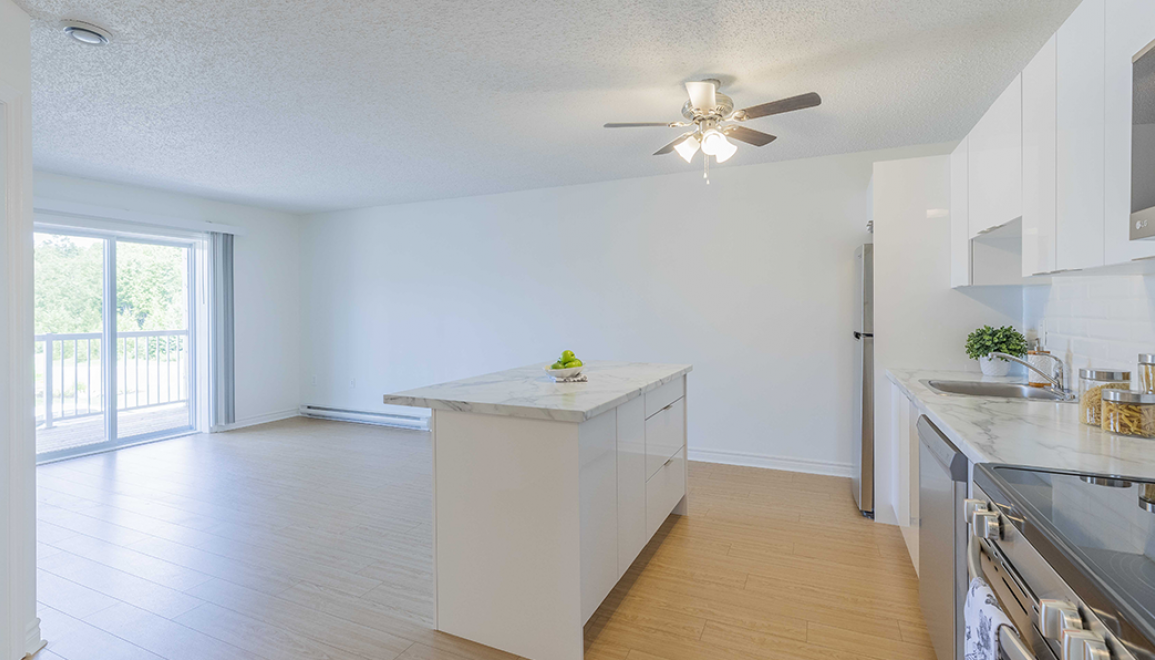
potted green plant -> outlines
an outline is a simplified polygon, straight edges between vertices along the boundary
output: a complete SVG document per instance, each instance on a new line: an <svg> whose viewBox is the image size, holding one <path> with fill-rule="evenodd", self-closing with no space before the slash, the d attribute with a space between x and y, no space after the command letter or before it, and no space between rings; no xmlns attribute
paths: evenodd
<svg viewBox="0 0 1155 660"><path fill-rule="evenodd" d="M989 326L983 326L968 335L966 343L966 352L971 359L978 359L983 374L989 376L1006 376L1012 363L1002 358L991 358L990 354L995 351L1018 357L1023 356L1027 350L1027 341L1024 335L1011 326L1006 326L996 329Z"/></svg>

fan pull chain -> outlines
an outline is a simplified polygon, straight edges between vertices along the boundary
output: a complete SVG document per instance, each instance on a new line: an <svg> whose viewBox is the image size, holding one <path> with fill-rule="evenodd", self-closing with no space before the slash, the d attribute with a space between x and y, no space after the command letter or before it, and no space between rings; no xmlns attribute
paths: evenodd
<svg viewBox="0 0 1155 660"><path fill-rule="evenodd" d="M703 177L706 183L706 185L710 185L709 172L710 156L706 154L703 154L704 158L704 168Z"/></svg>

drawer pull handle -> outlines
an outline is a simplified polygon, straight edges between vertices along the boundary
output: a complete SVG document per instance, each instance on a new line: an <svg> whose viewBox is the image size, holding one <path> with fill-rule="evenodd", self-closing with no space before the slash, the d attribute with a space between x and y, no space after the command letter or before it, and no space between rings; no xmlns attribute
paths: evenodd
<svg viewBox="0 0 1155 660"><path fill-rule="evenodd" d="M674 457L672 456L668 459L667 459L663 465L663 467L665 467L669 465L672 461Z"/></svg>
<svg viewBox="0 0 1155 660"><path fill-rule="evenodd" d="M659 412L663 412L669 409L677 402L675 401L662 408Z"/></svg>

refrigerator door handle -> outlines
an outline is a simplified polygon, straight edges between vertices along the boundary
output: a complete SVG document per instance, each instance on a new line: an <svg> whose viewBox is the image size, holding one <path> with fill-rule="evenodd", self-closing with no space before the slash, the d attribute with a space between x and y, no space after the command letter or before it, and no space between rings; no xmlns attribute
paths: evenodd
<svg viewBox="0 0 1155 660"><path fill-rule="evenodd" d="M874 336L873 333L866 333L855 331L853 333L855 339L857 340L861 339L865 337L867 338L871 338Z"/></svg>

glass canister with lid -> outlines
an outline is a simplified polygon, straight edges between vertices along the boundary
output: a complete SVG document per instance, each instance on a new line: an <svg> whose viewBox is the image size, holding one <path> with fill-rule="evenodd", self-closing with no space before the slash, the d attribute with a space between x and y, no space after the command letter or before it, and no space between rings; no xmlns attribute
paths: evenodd
<svg viewBox="0 0 1155 660"><path fill-rule="evenodd" d="M1038 369L1044 373L1050 373L1054 367L1054 363L1049 352L1042 349L1036 348L1027 351L1027 360L1030 365ZM1027 369L1028 383L1031 387L1042 388L1046 387L1051 384L1038 373L1033 370Z"/></svg>
<svg viewBox="0 0 1155 660"><path fill-rule="evenodd" d="M1155 393L1155 354L1139 354L1138 359L1138 367L1140 387L1140 391L1146 393Z"/></svg>
<svg viewBox="0 0 1155 660"><path fill-rule="evenodd" d="M1102 403L1102 394L1104 390L1130 390L1131 384L1131 372L1125 371L1086 369L1079 369L1079 377L1078 392L1080 404L1080 421L1087 425L1101 426Z"/></svg>
<svg viewBox="0 0 1155 660"><path fill-rule="evenodd" d="M1102 391L1101 428L1106 432L1150 438L1155 438L1155 394L1135 392L1128 390L1110 389Z"/></svg>

